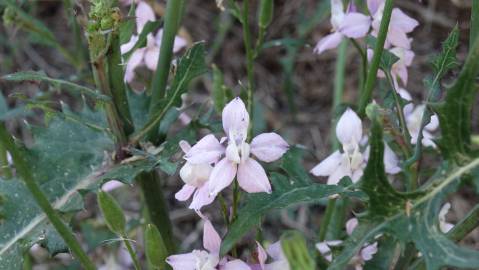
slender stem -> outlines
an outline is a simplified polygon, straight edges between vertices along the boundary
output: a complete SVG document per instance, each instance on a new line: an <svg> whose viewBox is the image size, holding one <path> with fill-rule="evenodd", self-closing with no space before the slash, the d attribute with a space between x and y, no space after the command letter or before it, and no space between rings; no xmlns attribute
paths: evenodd
<svg viewBox="0 0 479 270"><path fill-rule="evenodd" d="M2 143L1 145L0 143L0 162L1 170L0 168L1 176L5 179L10 179L12 176L12 172L11 172L7 156L8 155L8 151L7 150Z"/></svg>
<svg viewBox="0 0 479 270"><path fill-rule="evenodd" d="M129 239L125 239L127 238L126 236L122 236L124 244L127 249L128 253L129 253L131 258L132 258L134 266L136 270L141 270L141 267L137 257L136 253L132 247Z"/></svg>
<svg viewBox="0 0 479 270"><path fill-rule="evenodd" d="M364 116L366 107L370 101L372 97L372 93L376 82L377 76L377 72L379 67L380 61L384 47L385 42L388 32L393 6L393 0L386 0L383 14L380 26L379 32L374 50L373 57L371 61L367 76L364 90L361 94L359 105L359 115Z"/></svg>
<svg viewBox="0 0 479 270"><path fill-rule="evenodd" d="M476 38L479 34L479 0L473 0L472 3L471 13L470 32L469 44L469 48L472 48L476 39Z"/></svg>
<svg viewBox="0 0 479 270"><path fill-rule="evenodd" d="M174 41L178 30L184 7L185 0L171 0L173 1L167 1L162 40L161 39L160 53L156 71L153 78L153 82L151 86L151 98L149 110L149 118L151 119L159 109L158 106L165 95L173 54ZM158 128L153 128L149 133L147 137L149 141L156 139L158 132Z"/></svg>
<svg viewBox="0 0 479 270"><path fill-rule="evenodd" d="M96 269L96 267L83 250L75 237L69 227L65 225L50 203L38 184L34 179L29 166L26 162L24 157L15 144L13 138L8 132L4 124L0 123L0 142L11 154L18 173L21 178L37 203L43 211L51 223L73 253L85 269L90 270Z"/></svg>
<svg viewBox="0 0 479 270"><path fill-rule="evenodd" d="M367 76L367 64L368 66L367 52L364 51L355 39L350 39L350 40L360 55L361 57L360 79L360 90L359 92L361 95L364 89L364 83Z"/></svg>
<svg viewBox="0 0 479 270"><path fill-rule="evenodd" d="M247 94L247 106L249 114L251 119L253 119L253 114L254 108L253 110L254 103L253 99L254 79L254 51L252 45L251 37L251 33L249 25L249 0L243 0L242 19L242 23L244 46L245 46L247 62L246 61L247 77L248 81ZM250 138L251 136L254 125L250 124L249 131Z"/></svg>
<svg viewBox="0 0 479 270"><path fill-rule="evenodd" d="M336 206L337 198L330 198L328 202L324 216L322 221L321 224L318 237L320 242L324 241L326 237L331 219L333 217L333 213L335 210Z"/></svg>
<svg viewBox="0 0 479 270"><path fill-rule="evenodd" d="M348 45L348 40L344 38L339 47L335 70L334 89L333 105L331 110L332 120L332 125L330 137L331 137L331 142L334 150L339 149L339 143L336 137L335 131L335 127L338 119L335 115L336 110L340 105L343 101L344 86L345 82L346 58L347 51Z"/></svg>

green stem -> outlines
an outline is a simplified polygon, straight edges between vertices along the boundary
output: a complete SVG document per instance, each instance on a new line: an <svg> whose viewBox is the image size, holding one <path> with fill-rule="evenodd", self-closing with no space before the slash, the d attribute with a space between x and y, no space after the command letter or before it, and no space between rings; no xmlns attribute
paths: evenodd
<svg viewBox="0 0 479 270"><path fill-rule="evenodd" d="M126 236L122 236L124 244L127 249L128 253L129 253L131 258L132 258L134 266L136 270L141 270L141 267L137 257L136 253L133 249L130 243L130 241L129 239L125 239L127 238Z"/></svg>
<svg viewBox="0 0 479 270"><path fill-rule="evenodd" d="M471 13L470 32L469 47L472 48L474 44L474 42L479 33L479 0L473 0L472 3Z"/></svg>
<svg viewBox="0 0 479 270"><path fill-rule="evenodd" d="M5 148L3 144L0 144L0 162L1 170L0 168L1 176L5 179L9 179L12 177L12 173L10 169L10 166L8 162L7 153L8 153L6 148Z"/></svg>
<svg viewBox="0 0 479 270"><path fill-rule="evenodd" d="M359 104L359 108L358 112L360 116L364 116L366 107L370 101L372 97L373 90L376 82L377 76L377 72L379 67L380 61L384 48L385 41L387 36L393 7L393 0L386 0L383 14L380 26L379 32L374 50L373 57L371 61L367 76L364 90L361 94Z"/></svg>
<svg viewBox="0 0 479 270"><path fill-rule="evenodd" d="M336 62L334 84L334 91L333 104L331 112L332 118L331 138L332 146L333 150L339 149L339 143L336 137L335 128L338 119L335 114L337 109L343 101L344 87L345 82L346 58L347 51L348 45L348 40L344 38L338 49L338 56Z"/></svg>
<svg viewBox="0 0 479 270"><path fill-rule="evenodd" d="M247 78L248 82L247 91L247 108L251 119L253 119L253 114L254 108L253 110L254 103L253 99L254 79L254 51L252 45L251 37L251 33L249 25L249 0L243 0L242 19L242 23L244 46L245 46L247 62L246 61ZM253 130L252 120L249 129L250 138Z"/></svg>
<svg viewBox="0 0 479 270"><path fill-rule="evenodd" d="M352 43L357 50L361 57L360 80L359 78L360 84L360 92L359 90L360 96L363 92L364 88L364 83L367 76L367 67L368 65L367 52L364 51L355 39L350 39Z"/></svg>
<svg viewBox="0 0 479 270"><path fill-rule="evenodd" d="M325 213L323 219L321 223L320 229L318 237L320 242L324 241L329 227L330 222L336 207L337 198L330 198L328 202Z"/></svg>
<svg viewBox="0 0 479 270"><path fill-rule="evenodd" d="M74 237L73 233L67 225L65 225L50 203L40 187L34 179L29 166L26 162L20 151L15 144L13 138L8 132L4 124L0 123L0 142L11 154L18 173L21 178L37 203L43 211L51 223L73 253L85 269L90 270L97 269L88 256L82 249L76 238Z"/></svg>
<svg viewBox="0 0 479 270"><path fill-rule="evenodd" d="M159 230L169 254L173 254L177 248L173 238L172 227L171 221L169 217L169 213L167 203L164 197L162 189L160 185L160 178L156 170L151 172L145 172L139 175L136 179L140 186L148 215L147 218L149 222L154 224Z"/></svg>
<svg viewBox="0 0 479 270"><path fill-rule="evenodd" d="M160 108L158 107L165 94L172 61L174 42L179 26L184 7L185 0L173 0L171 1L167 1L167 4L164 23L163 34L161 42L160 53L156 71L154 75L150 91L152 95L151 98L149 110L149 118L152 118ZM147 139L151 141L156 139L158 132L158 125L148 133Z"/></svg>

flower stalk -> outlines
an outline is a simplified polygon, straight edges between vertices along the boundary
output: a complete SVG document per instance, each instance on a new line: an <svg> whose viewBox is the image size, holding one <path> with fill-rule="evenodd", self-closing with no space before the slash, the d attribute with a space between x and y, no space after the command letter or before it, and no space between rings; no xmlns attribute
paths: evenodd
<svg viewBox="0 0 479 270"><path fill-rule="evenodd" d="M26 163L25 159L20 151L17 147L12 137L8 132L3 122L0 125L0 142L10 153L20 178L24 181L25 185L32 195L35 200L66 244L81 264L86 270L94 270L96 267L82 248L68 226L64 224L60 217L50 203L38 184L33 177L28 164Z"/></svg>
<svg viewBox="0 0 479 270"><path fill-rule="evenodd" d="M370 101L372 97L373 90L377 79L377 74L379 67L382 54L384 50L384 46L385 42L387 36L393 8L393 0L385 0L384 12L382 18L375 48L366 79L364 90L361 94L359 102L359 106L358 113L362 118L365 114L366 107Z"/></svg>

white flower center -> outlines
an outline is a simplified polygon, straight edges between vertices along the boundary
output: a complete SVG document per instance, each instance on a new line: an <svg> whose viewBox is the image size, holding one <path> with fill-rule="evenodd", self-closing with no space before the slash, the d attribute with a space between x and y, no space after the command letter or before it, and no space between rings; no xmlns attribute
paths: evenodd
<svg viewBox="0 0 479 270"><path fill-rule="evenodd" d="M208 164L192 164L188 162L186 162L184 166L181 168L180 173L180 177L184 182L186 184L197 187L201 187L209 178L210 175L213 168Z"/></svg>
<svg viewBox="0 0 479 270"><path fill-rule="evenodd" d="M344 149L343 158L343 162L345 162L350 166L348 166L351 170L353 172L356 170L360 169L364 161L363 154L360 152L358 143L354 142L352 142L349 144L343 145L343 151Z"/></svg>
<svg viewBox="0 0 479 270"><path fill-rule="evenodd" d="M232 162L237 164L245 162L249 157L250 155L250 146L249 144L245 142L246 138L246 134L242 134L234 132L230 132L229 135L228 146L227 146L225 154L226 154L226 158Z"/></svg>
<svg viewBox="0 0 479 270"><path fill-rule="evenodd" d="M205 251L194 250L193 253L195 255L196 259L196 263L195 270L216 270L216 266L218 265L219 261L218 256L216 256Z"/></svg>

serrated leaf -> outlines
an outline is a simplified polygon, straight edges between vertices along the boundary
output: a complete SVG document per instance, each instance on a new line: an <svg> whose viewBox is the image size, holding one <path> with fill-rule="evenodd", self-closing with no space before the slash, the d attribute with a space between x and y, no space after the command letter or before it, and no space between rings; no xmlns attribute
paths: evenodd
<svg viewBox="0 0 479 270"><path fill-rule="evenodd" d="M434 74L438 77L442 77L450 70L457 67L458 63L456 57L456 53L457 47L459 43L459 29L457 24L450 33L447 38L442 44L442 51L432 59L431 63L433 67Z"/></svg>
<svg viewBox="0 0 479 270"><path fill-rule="evenodd" d="M167 91L166 96L155 108L156 112L140 131L136 133L132 136L132 140L136 141L142 138L147 133L158 125L163 119L168 111L173 107L177 107L181 106L181 95L187 92L189 82L198 76L208 71L205 60L205 46L204 42L198 42L193 45L179 60L179 61L175 76L171 85Z"/></svg>
<svg viewBox="0 0 479 270"><path fill-rule="evenodd" d="M444 101L434 106L433 107L438 116L441 130L441 137L438 144L446 159L455 161L461 163L471 154L470 143L471 145L471 132L472 110L477 92L476 78L479 73L479 40L477 40L472 48L458 77L451 87L446 89L446 97ZM451 62L452 57L442 57L446 64Z"/></svg>
<svg viewBox="0 0 479 270"><path fill-rule="evenodd" d="M342 187L330 185L318 184L305 185L291 184L290 179L277 173L273 173L270 178L273 183L274 190L271 194L261 193L255 194L251 194L243 207L238 211L238 217L231 225L222 243L221 250L221 254L226 254L242 236L254 227L260 224L261 218L264 214L274 209L279 209L300 203L313 203L332 195L340 193L344 191Z"/></svg>
<svg viewBox="0 0 479 270"><path fill-rule="evenodd" d="M59 79L50 78L45 74L41 72L31 71L23 71L2 76L3 80L19 82L30 81L40 81L45 82L53 86L58 87L59 90L63 89L70 92L84 94L93 98L96 100L104 101L108 101L112 100L109 97L102 94L99 91L67 81Z"/></svg>

